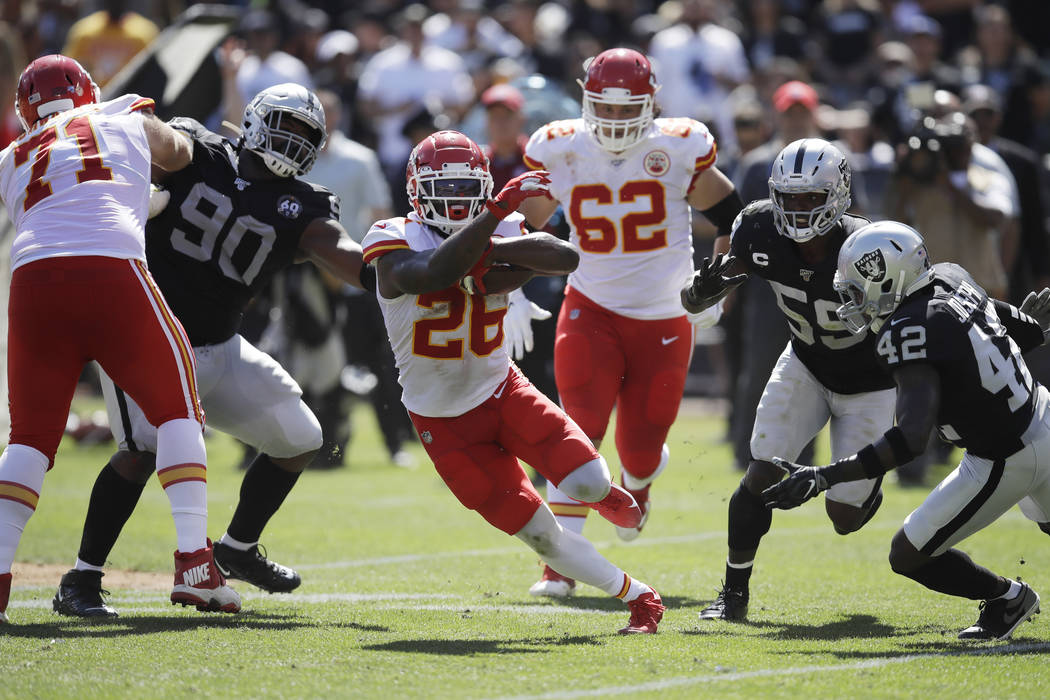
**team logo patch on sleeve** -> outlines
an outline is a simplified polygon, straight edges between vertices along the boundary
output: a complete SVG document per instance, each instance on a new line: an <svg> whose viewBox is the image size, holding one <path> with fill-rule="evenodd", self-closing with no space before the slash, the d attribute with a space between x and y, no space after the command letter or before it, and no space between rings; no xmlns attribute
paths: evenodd
<svg viewBox="0 0 1050 700"><path fill-rule="evenodd" d="M859 273L872 282L880 282L884 279L886 272L886 265L882 251L878 249L866 253L853 264Z"/></svg>
<svg viewBox="0 0 1050 700"><path fill-rule="evenodd" d="M668 154L661 150L655 150L646 154L643 161L643 167L647 174L654 177L658 177L663 175L669 170L670 164L670 158Z"/></svg>
<svg viewBox="0 0 1050 700"><path fill-rule="evenodd" d="M302 212L303 208L299 199L291 195L284 195L277 201L277 210L280 215L290 219L295 219L299 217Z"/></svg>

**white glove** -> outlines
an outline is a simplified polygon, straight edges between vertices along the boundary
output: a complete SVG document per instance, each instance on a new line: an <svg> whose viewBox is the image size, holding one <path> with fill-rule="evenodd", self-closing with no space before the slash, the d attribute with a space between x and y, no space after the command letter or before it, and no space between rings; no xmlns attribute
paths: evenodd
<svg viewBox="0 0 1050 700"><path fill-rule="evenodd" d="M161 213L169 203L171 196L170 192L151 183L148 210L148 219L152 219Z"/></svg>
<svg viewBox="0 0 1050 700"><path fill-rule="evenodd" d="M545 320L551 318L551 313L530 301L521 290L517 289L509 293L508 308L504 321L504 332L505 340L510 346L513 359L518 360L523 359L526 353L532 351L534 346L533 335L531 324L532 320Z"/></svg>
<svg viewBox="0 0 1050 700"><path fill-rule="evenodd" d="M711 328L719 322L723 313L724 303L724 298L712 306L696 314L687 312L686 315L690 323L697 329L704 329Z"/></svg>
<svg viewBox="0 0 1050 700"><path fill-rule="evenodd" d="M1038 323L1045 333L1050 329L1050 288L1045 288L1038 292L1033 291L1028 294L1018 309L1023 313L1031 317Z"/></svg>

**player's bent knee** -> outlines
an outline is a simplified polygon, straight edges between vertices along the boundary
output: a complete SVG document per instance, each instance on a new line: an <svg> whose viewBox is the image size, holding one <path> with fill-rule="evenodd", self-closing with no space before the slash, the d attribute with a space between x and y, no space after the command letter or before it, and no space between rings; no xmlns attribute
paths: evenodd
<svg viewBox="0 0 1050 700"><path fill-rule="evenodd" d="M556 520L549 508L545 505L541 505L526 525L514 534L541 557L548 557L557 551L563 530Z"/></svg>
<svg viewBox="0 0 1050 700"><path fill-rule="evenodd" d="M895 535L892 541L889 556L889 561L891 568L895 573L907 576L921 567L929 561L930 557L920 552L908 539L902 528Z"/></svg>
<svg viewBox="0 0 1050 700"><path fill-rule="evenodd" d="M761 460L751 460L746 473L741 483L749 492L755 495L760 495L763 490L779 482L785 475L784 471L767 461Z"/></svg>
<svg viewBox="0 0 1050 700"><path fill-rule="evenodd" d="M123 479L136 484L145 484L156 469L156 459L154 453L139 451L120 450L112 456L109 463L112 467Z"/></svg>
<svg viewBox="0 0 1050 700"><path fill-rule="evenodd" d="M573 499L587 503L595 503L600 501L608 495L610 488L610 474L604 458L600 457L589 461L569 473L557 486L561 492Z"/></svg>
<svg viewBox="0 0 1050 700"><path fill-rule="evenodd" d="M323 441L322 429L317 418L305 403L297 397L293 400L284 401L271 408L270 412L272 420L268 439L264 439L257 447L272 457L283 459L296 458L307 453L319 450Z"/></svg>
<svg viewBox="0 0 1050 700"><path fill-rule="evenodd" d="M827 498L825 502L825 510L834 527L835 532L840 535L846 535L856 531L866 522L865 517L867 513L866 509L838 502Z"/></svg>
<svg viewBox="0 0 1050 700"><path fill-rule="evenodd" d="M283 470L292 473L301 473L313 460L318 451L315 449L290 458L279 458L268 455L273 463Z"/></svg>

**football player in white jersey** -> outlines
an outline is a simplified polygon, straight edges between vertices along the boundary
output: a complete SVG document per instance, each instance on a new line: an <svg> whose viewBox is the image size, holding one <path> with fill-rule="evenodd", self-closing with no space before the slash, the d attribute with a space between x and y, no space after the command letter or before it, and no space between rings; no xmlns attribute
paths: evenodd
<svg viewBox="0 0 1050 700"><path fill-rule="evenodd" d="M580 579L625 601L632 613L621 633L655 633L664 609L657 592L610 563L583 537L560 526L517 462L522 458L581 507L593 508L620 527L638 527L643 513L629 492L610 482L608 468L582 430L512 365L504 341L503 325L508 293L536 274L566 274L575 268L579 257L570 246L545 233L527 234L522 216L516 212L523 200L547 196L550 180L544 172L527 173L511 180L494 199L487 159L477 145L459 132L441 131L417 144L408 161L407 189L415 210L407 216L375 222L363 241L365 261L377 267L377 293L404 389L403 400L438 473L464 506L476 511L494 526L521 539L563 575Z"/></svg>
<svg viewBox="0 0 1050 700"><path fill-rule="evenodd" d="M522 211L535 229L543 226L561 202L571 226L571 240L582 258L570 278L558 322L555 349L555 376L561 404L597 447L601 444L614 404L617 408L616 446L622 463L621 482L635 497L645 514L639 527L616 529L623 540L635 539L650 514L649 486L669 462L666 436L678 410L693 349L693 323L705 326L718 322L719 307L697 316L687 316L679 303L679 287L692 277L691 208L699 209L726 233L742 205L733 185L716 167L716 143L707 128L695 120L655 118L654 95L659 87L647 58L634 50L612 48L590 61L583 87L583 118L550 123L534 132L526 147L526 164L550 172L552 199L528 199ZM586 511L555 487L548 487L548 502L563 526L582 533ZM558 597L571 594L576 584L547 568L530 593Z"/></svg>
<svg viewBox="0 0 1050 700"><path fill-rule="evenodd" d="M0 153L0 194L17 230L11 253L13 270L9 306L10 440L0 459L0 622L6 622L13 561L22 532L36 506L46 472L53 464L77 381L85 363L94 359L133 396L158 430L156 472L169 500L178 536L172 602L226 612L240 611L240 600L216 567L207 537L206 458L202 433L204 417L198 397L192 351L184 331L146 268L144 229L149 199L150 167L168 171L186 166L192 155L191 143L152 115L153 101L130 94L101 104L97 86L76 60L53 54L33 61L21 75L16 92L16 112L26 132ZM69 303L89 297L92 304Z"/></svg>

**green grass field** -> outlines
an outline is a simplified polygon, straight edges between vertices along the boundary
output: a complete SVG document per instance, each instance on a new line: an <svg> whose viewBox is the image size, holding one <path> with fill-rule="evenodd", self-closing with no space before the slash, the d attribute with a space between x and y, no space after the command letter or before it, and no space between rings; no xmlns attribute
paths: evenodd
<svg viewBox="0 0 1050 700"><path fill-rule="evenodd" d="M625 606L584 585L567 604L530 598L526 589L541 573L536 558L522 543L491 528L457 503L424 459L414 472L388 466L370 415L359 409L349 469L306 473L262 539L274 559L299 568L305 583L292 595L270 596L235 581L245 605L240 615L204 615L168 604L174 535L164 494L153 480L111 558L112 569L152 572L119 589L117 573L104 579L122 616L111 623L90 624L53 615L50 603L59 574L73 563L91 484L112 447L78 448L65 442L20 546L18 561L49 565L17 580L8 611L13 624L0 629L0 697L305 697L564 698L606 695L641 697L1044 698L1050 695L1050 630L1045 619L1021 626L1010 643L962 644L954 636L977 617L976 603L935 594L891 572L885 560L891 535L926 492L889 484L883 509L862 532L846 537L835 536L819 504L776 515L752 578L750 621L745 625L699 622L696 613L714 597L724 570L726 503L739 478L720 439L722 420L695 414L681 416L671 435L672 464L653 489L654 514L639 540L620 544L611 525L592 515L585 532L611 560L659 589L668 608L658 636L617 636L628 616ZM978 561L1050 595L1050 540L1015 510L962 546ZM231 515L239 487L238 451L228 438L209 439L210 533L217 539ZM617 472L616 455L604 450Z"/></svg>

